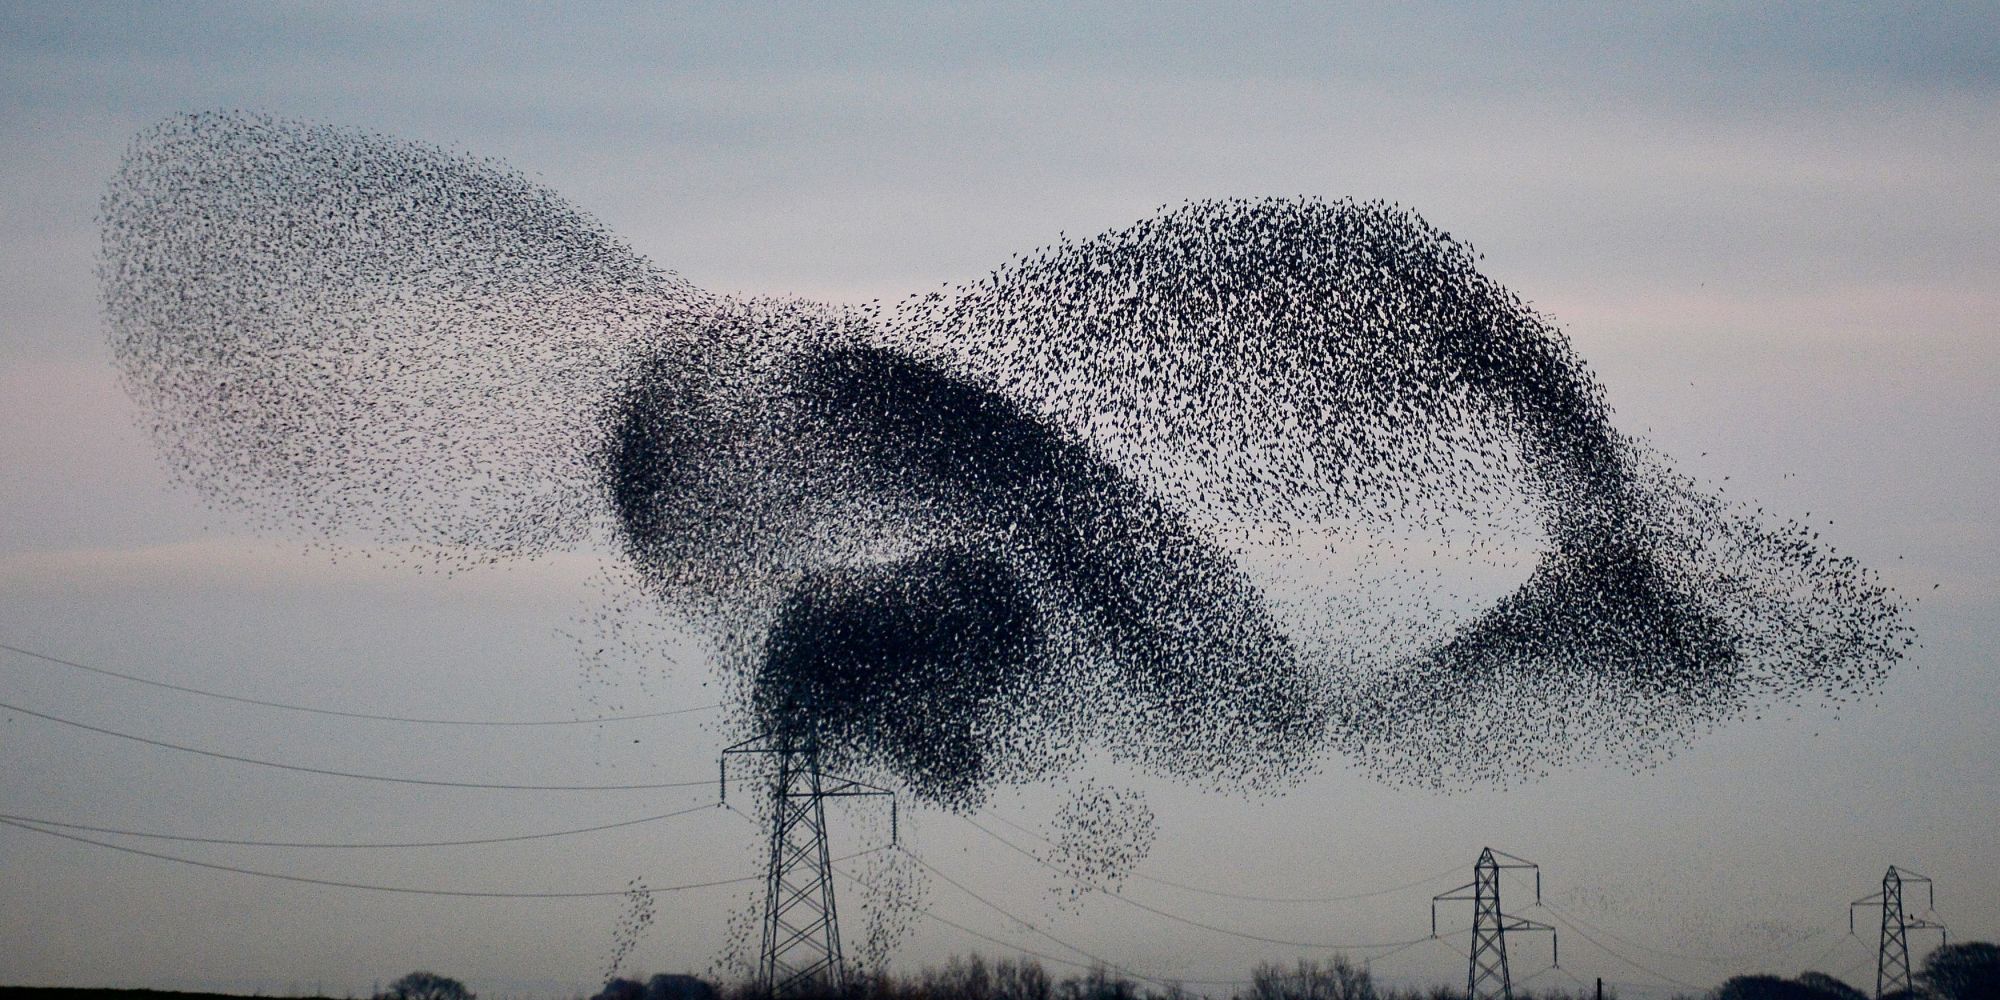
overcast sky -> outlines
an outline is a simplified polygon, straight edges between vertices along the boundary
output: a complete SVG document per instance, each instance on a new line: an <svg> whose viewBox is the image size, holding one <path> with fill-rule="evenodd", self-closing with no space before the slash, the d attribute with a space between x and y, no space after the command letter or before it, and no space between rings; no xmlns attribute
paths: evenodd
<svg viewBox="0 0 2000 1000"><path fill-rule="evenodd" d="M1760 504L1825 523L1822 536L1911 595L1924 648L1866 706L1782 710L1727 726L1645 773L1580 766L1519 787L1446 795L1382 786L1330 759L1325 773L1279 799L1212 796L1104 768L1094 778L1146 791L1161 837L1142 873L1257 896L1384 894L1316 906L1230 900L1134 881L1132 898L1205 923L1282 941L1375 943L1426 935L1429 896L1463 882L1485 843L1542 862L1547 898L1564 916L1563 971L1647 998L1740 971L1823 969L1872 988L1872 938L1847 936L1845 907L1897 863L1937 878L1939 913L1962 939L2000 936L2000 667L2000 9L1988 4L1703 6L1658 10L1557 6L1408 7L1333 16L1312 8L1008 6L946 16L922 6L821 10L591 6L583 16L512 7L8 4L0 21L0 642L177 684L362 712L467 718L567 718L704 705L704 655L584 670L571 633L606 610L600 553L587 551L442 579L330 556L302 536L256 535L171 484L112 374L92 276L97 198L134 133L175 112L240 108L369 129L504 160L568 197L657 262L712 290L864 301L977 277L1019 251L1128 222L1187 197L1312 194L1396 200L1480 249L1486 270L1555 318L1606 385L1620 426ZM0 826L0 983L356 992L427 967L496 995L588 993L605 967L623 901L424 897L295 883L176 864ZM189 755L0 711L0 815L244 840L425 841L548 831L653 815L705 801L710 788L601 793L414 788L287 772ZM177 694L0 652L0 702L153 739L335 770L530 784L667 782L711 776L722 722L711 714L586 727L456 728L331 719ZM334 851L97 839L216 864L337 881L465 890L574 892L707 881L756 871L757 832L727 812L711 810L597 834L483 847ZM903 835L941 870L1062 941L1149 974L1222 981L1302 949L1229 937L1100 898L1057 907L1052 877L958 818L917 811ZM657 921L626 963L628 973L706 968L750 885L660 895ZM1021 947L1075 956L939 882L925 904L938 915ZM1374 970L1392 981L1463 982L1462 937L1380 958ZM990 944L922 918L896 958L905 968ZM1058 786L1002 796L988 813L1035 830L1068 794ZM880 833L861 815L843 818L837 852L864 849ZM1515 941L1517 976L1547 965L1545 942ZM1507 908L1551 920L1510 883Z"/></svg>

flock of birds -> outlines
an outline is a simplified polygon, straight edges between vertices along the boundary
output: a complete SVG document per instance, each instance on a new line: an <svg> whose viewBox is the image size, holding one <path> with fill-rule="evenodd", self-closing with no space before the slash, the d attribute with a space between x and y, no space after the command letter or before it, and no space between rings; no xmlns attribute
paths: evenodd
<svg viewBox="0 0 2000 1000"><path fill-rule="evenodd" d="M607 983L614 979L657 918L656 896L646 885L644 878L635 877L628 882L621 914L613 930L611 948L602 980Z"/></svg>
<svg viewBox="0 0 2000 1000"><path fill-rule="evenodd" d="M817 739L829 766L877 776L942 807L971 810L997 788L1060 776L1099 751L1151 772L1224 790L1283 787L1339 755L1385 780L1449 787L1522 778L1583 758L1646 765L1713 725L1775 702L1866 694L1913 644L1900 601L1867 570L1819 543L1809 529L1721 498L1612 425L1602 390L1553 325L1478 270L1472 249L1395 205L1309 198L1191 202L1121 229L1021 256L978 281L890 304L840 305L713 295L652 264L551 192L496 163L342 128L219 112L173 118L137 138L103 201L102 281L116 363L176 473L209 500L270 526L348 542L404 546L421 565L451 567L597 543L615 548L657 608L707 638L746 729Z"/></svg>
<svg viewBox="0 0 2000 1000"><path fill-rule="evenodd" d="M1072 791L1050 823L1056 835L1048 842L1051 849L1041 863L1062 876L1054 891L1060 893L1059 903L1075 906L1091 893L1116 893L1133 870L1149 854L1157 835L1156 817L1140 791L1105 786L1086 778Z"/></svg>

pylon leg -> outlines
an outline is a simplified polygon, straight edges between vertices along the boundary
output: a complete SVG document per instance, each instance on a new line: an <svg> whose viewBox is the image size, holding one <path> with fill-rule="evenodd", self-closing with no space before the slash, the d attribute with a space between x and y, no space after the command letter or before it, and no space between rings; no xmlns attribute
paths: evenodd
<svg viewBox="0 0 2000 1000"><path fill-rule="evenodd" d="M817 747L810 744L796 748L787 743L777 750L777 768L772 787L772 821L760 961L760 981L767 995L778 998L842 991L845 984Z"/></svg>
<svg viewBox="0 0 2000 1000"><path fill-rule="evenodd" d="M1893 865L1883 880L1881 915L1881 932L1878 956L1877 1000L1891 993L1908 992L1911 986L1906 919L1903 907L1901 877Z"/></svg>
<svg viewBox="0 0 2000 1000"><path fill-rule="evenodd" d="M1468 1000L1512 1000L1510 975L1505 938L1505 929L1499 896L1499 866L1490 849L1483 851L1475 867L1474 892L1475 909L1472 945L1468 970Z"/></svg>

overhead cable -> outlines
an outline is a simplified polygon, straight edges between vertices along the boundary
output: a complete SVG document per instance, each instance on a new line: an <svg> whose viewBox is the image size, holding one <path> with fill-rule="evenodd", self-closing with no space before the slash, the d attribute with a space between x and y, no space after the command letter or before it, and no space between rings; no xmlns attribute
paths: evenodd
<svg viewBox="0 0 2000 1000"><path fill-rule="evenodd" d="M646 895L712 887L762 880L761 874L659 887L639 887L611 890L555 892L474 891L398 886L323 879L214 863L110 843L10 819L0 819L0 824L111 850L213 870L321 886L415 895L482 898L567 899Z"/></svg>
<svg viewBox="0 0 2000 1000"><path fill-rule="evenodd" d="M1137 900L1111 889L1093 888L1095 892L1166 919L1211 932L1253 941L1294 947L1340 951L1363 951L1397 949L1430 939L1429 935L1393 941L1369 943L1337 943L1296 941L1243 932L1207 923L1180 915ZM1061 869L1013 843L968 817L960 816L969 825L1015 851L1060 874L1066 874Z"/></svg>
<svg viewBox="0 0 2000 1000"><path fill-rule="evenodd" d="M520 842L591 833L660 821L714 808L715 803L705 803L666 813L586 827L519 835L457 840L416 842L319 842L237 839L139 831L58 821L44 818L0 813L0 820L11 820L36 826L140 838L215 845L313 849L397 849L450 847Z"/></svg>
<svg viewBox="0 0 2000 1000"><path fill-rule="evenodd" d="M112 670L0 642L0 650L50 663L139 684L209 698L269 708L343 718L411 724L480 727L532 727L577 725L662 718L712 710L721 707L719 703L653 712L571 719L525 720L488 720L415 717L332 709L281 702L225 693L166 682Z"/></svg>
<svg viewBox="0 0 2000 1000"><path fill-rule="evenodd" d="M310 767L235 755L148 738L83 723L0 701L0 709L88 731L152 746L223 760L310 774L408 785L503 790L542 791L607 791L650 790L708 785L711 779L658 783L586 785L559 785L467 782L380 775Z"/></svg>
<svg viewBox="0 0 2000 1000"><path fill-rule="evenodd" d="M1133 872L1130 877L1136 879L1209 896L1246 901L1280 904L1323 904L1353 901L1378 897L1418 887L1459 871L1460 865L1443 869L1398 885L1358 893L1304 896L1281 896L1238 893L1190 884L1162 878L1142 872ZM1040 834L996 813L987 813L991 818L1017 831L1047 843L1047 839Z"/></svg>

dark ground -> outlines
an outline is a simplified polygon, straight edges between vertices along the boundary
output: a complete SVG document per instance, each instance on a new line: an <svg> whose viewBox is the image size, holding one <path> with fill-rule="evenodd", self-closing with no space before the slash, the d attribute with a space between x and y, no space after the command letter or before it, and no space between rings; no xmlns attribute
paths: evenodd
<svg viewBox="0 0 2000 1000"><path fill-rule="evenodd" d="M198 992L187 992L141 989L52 988L45 987L0 986L0 1000L245 1000L242 995ZM302 997L295 1000L331 1000L331 998Z"/></svg>

